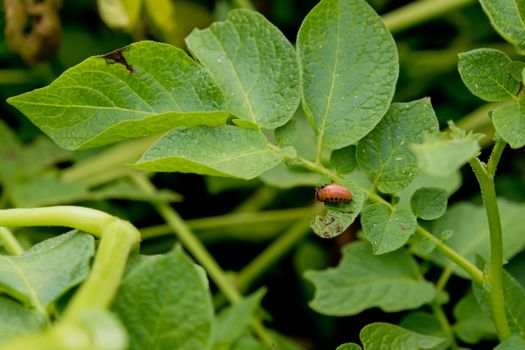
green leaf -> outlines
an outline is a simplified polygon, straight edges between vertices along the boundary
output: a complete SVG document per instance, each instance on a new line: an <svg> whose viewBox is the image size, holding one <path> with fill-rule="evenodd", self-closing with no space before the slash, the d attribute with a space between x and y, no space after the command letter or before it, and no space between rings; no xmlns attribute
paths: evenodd
<svg viewBox="0 0 525 350"><path fill-rule="evenodd" d="M172 202L181 201L182 196L170 190L166 189L156 190L152 193L140 191L130 180L122 179L102 186L90 192L85 198L91 200L121 199L137 201L148 201L163 202L167 203Z"/></svg>
<svg viewBox="0 0 525 350"><path fill-rule="evenodd" d="M357 314L366 309L377 306L387 313L416 308L432 300L436 294L433 285L423 279L416 262L406 251L400 250L379 256L374 256L368 244L364 242L355 242L345 246L342 253L343 257L338 267L320 271L307 271L304 276L314 284L317 289L314 298L309 305L315 310L323 314L337 316L345 316Z"/></svg>
<svg viewBox="0 0 525 350"><path fill-rule="evenodd" d="M412 144L410 148L416 157L418 166L422 171L435 176L446 176L456 171L473 157L479 153L480 147L478 142L481 136L480 134L466 133L449 122L450 131L443 133L429 135L423 144Z"/></svg>
<svg viewBox="0 0 525 350"><path fill-rule="evenodd" d="M507 41L517 47L519 51L523 52L525 48L525 29L524 25L525 21L525 6L521 0L480 0L483 9L489 18L492 25L501 36Z"/></svg>
<svg viewBox="0 0 525 350"><path fill-rule="evenodd" d="M296 140L297 132L299 127L296 119L290 119L285 125L281 126L274 130L274 135L277 142L280 146L291 145Z"/></svg>
<svg viewBox="0 0 525 350"><path fill-rule="evenodd" d="M445 176L435 176L422 172L404 189L400 192L398 194L399 201L397 205L398 208L410 210L411 208L410 201L412 196L418 189L426 187L432 187L444 189L447 193L447 197L451 195L458 190L461 185L461 174L457 171Z"/></svg>
<svg viewBox="0 0 525 350"><path fill-rule="evenodd" d="M266 345L262 343L254 337L250 335L246 335L241 338L232 346L230 350L267 350L268 348Z"/></svg>
<svg viewBox="0 0 525 350"><path fill-rule="evenodd" d="M525 68L525 62L519 61L512 61L511 66L511 74L513 78L517 81L522 82L523 80L523 71Z"/></svg>
<svg viewBox="0 0 525 350"><path fill-rule="evenodd" d="M20 337L34 332L43 331L46 325L46 321L45 317L34 310L26 308L14 301L5 297L0 297L0 343L1 343L16 337Z"/></svg>
<svg viewBox="0 0 525 350"><path fill-rule="evenodd" d="M513 148L522 148L525 144L525 113L524 108L525 101L522 99L521 101L512 103L498 108L492 112L492 121L497 132L501 137L504 140Z"/></svg>
<svg viewBox="0 0 525 350"><path fill-rule="evenodd" d="M490 248L490 238L485 209L481 206L477 206L472 204L463 202L450 206L444 216L435 221L432 227L432 232L442 232L448 230L454 231L454 235L447 240L447 244L458 253L470 261L475 264L475 256L479 255L488 261ZM525 214L525 205L508 201L504 199L500 198L498 202L500 212L503 235L503 247L505 260L509 260L525 247L525 228L521 225L516 225L516 222L520 222ZM432 257L434 261L444 267L452 269L454 273L462 277L470 279L469 275L456 265L435 251Z"/></svg>
<svg viewBox="0 0 525 350"><path fill-rule="evenodd" d="M525 341L522 337L516 336L512 336L512 337L504 341L494 348L494 350L525 350Z"/></svg>
<svg viewBox="0 0 525 350"><path fill-rule="evenodd" d="M453 326L454 333L464 342L470 344L478 344L481 340L495 337L496 333L494 325L490 318L485 314L478 304L471 289L455 306L453 312L456 322Z"/></svg>
<svg viewBox="0 0 525 350"><path fill-rule="evenodd" d="M38 137L30 144L24 145L19 141L17 136L4 121L0 120L0 140L2 140L2 145L0 148L0 164L3 164L0 168L0 181L5 185L9 185L15 179L33 175L44 168L60 161L68 160L71 153L58 147L48 139L44 137Z"/></svg>
<svg viewBox="0 0 525 350"><path fill-rule="evenodd" d="M282 163L267 171L261 175L261 180L266 184L270 186L282 189L287 189L299 186L316 186L322 179L321 175L301 168L291 168Z"/></svg>
<svg viewBox="0 0 525 350"><path fill-rule="evenodd" d="M89 200L100 201L110 199L125 199L139 201L150 201L171 202L180 200L181 196L169 190L157 190L153 193L146 193L137 188L128 180L119 180L99 187L90 191L85 183L78 181L64 181L60 178L60 174L56 172L47 172L39 176L31 178L26 181L20 181L13 183L10 189L11 200L16 207L33 207L72 203L82 201Z"/></svg>
<svg viewBox="0 0 525 350"><path fill-rule="evenodd" d="M122 29L130 31L134 28L140 14L142 5L142 1L132 0L97 0L98 10L99 13L104 22L112 29Z"/></svg>
<svg viewBox="0 0 525 350"><path fill-rule="evenodd" d="M260 175L265 171L272 168L278 164L286 157L292 157L296 154L291 147L282 149L269 145L264 135L259 131L230 126L216 128L200 127L190 129L182 128L172 130L153 145L133 166L138 169L154 171L172 171L187 173L188 172L207 175L236 177L246 179L251 179Z"/></svg>
<svg viewBox="0 0 525 350"><path fill-rule="evenodd" d="M328 211L323 215L317 215L312 222L311 225L312 230L319 236L323 238L332 238L337 236L344 232L355 220L359 214L367 197L352 180L346 180L340 183L351 191L352 195L352 199L350 202L337 204L325 203Z"/></svg>
<svg viewBox="0 0 525 350"><path fill-rule="evenodd" d="M293 115L299 104L299 74L293 46L279 30L259 13L246 10L234 10L229 12L226 21L214 23L206 30L194 30L185 40L192 54L205 66L226 96L226 109L241 119L247 120L263 128L273 129L286 123Z"/></svg>
<svg viewBox="0 0 525 350"><path fill-rule="evenodd" d="M364 350L408 350L431 349L445 341L444 338L420 334L415 332L410 331L395 325L380 322L376 322L368 325L363 328L360 333L360 338L364 346Z"/></svg>
<svg viewBox="0 0 525 350"><path fill-rule="evenodd" d="M74 286L80 283L87 275L89 271L89 265L91 258L94 254L94 238L90 235L73 231L44 241L37 244L20 256L12 256L0 255L0 289L13 297L38 309L44 308Z"/></svg>
<svg viewBox="0 0 525 350"><path fill-rule="evenodd" d="M273 187L285 189L300 186L316 186L321 182L322 178L319 174L312 172L301 167L295 167L291 164L282 163L267 171L261 175L261 180ZM295 135L286 135L288 141L292 140L291 145L297 150L297 154L306 159L314 159L316 150L315 137L304 116L300 111L292 120L296 121L295 126L290 128L284 133L290 133L294 131ZM276 138L278 133L282 139L283 131L276 130ZM287 129L287 123L283 128Z"/></svg>
<svg viewBox="0 0 525 350"><path fill-rule="evenodd" d="M424 136L429 133L437 132L440 128L429 98L406 103L394 103L379 124L364 138L357 144L357 160L360 168L373 178L378 189L385 193L395 193L406 187L419 173L414 155L410 151L409 146L414 143L420 143L424 141Z"/></svg>
<svg viewBox="0 0 525 350"><path fill-rule="evenodd" d="M121 319L130 337L130 350L155 349L177 350L211 349L212 336L213 308L206 280L202 269L190 261L179 249L166 255L142 257L138 263L125 277L113 303L112 308Z"/></svg>
<svg viewBox="0 0 525 350"><path fill-rule="evenodd" d="M259 291L237 303L223 310L217 316L215 320L215 328L214 332L215 336L212 348L214 350L227 350L231 348L232 344L241 337L241 336L248 328L253 315L261 301L265 293L264 289Z"/></svg>
<svg viewBox="0 0 525 350"><path fill-rule="evenodd" d="M337 347L336 350L362 350L361 346L357 345L359 344L351 343L346 343Z"/></svg>
<svg viewBox="0 0 525 350"><path fill-rule="evenodd" d="M338 149L355 143L371 131L387 111L394 93L399 70L396 44L378 14L363 0L323 0L308 14L300 28L297 41L297 48L302 80L303 96L303 105L310 122L317 135L320 153L321 148Z"/></svg>
<svg viewBox="0 0 525 350"><path fill-rule="evenodd" d="M403 246L414 232L417 225L416 217L408 211L401 209L402 210L393 209L382 203L378 203L367 206L363 211L361 218L361 222L364 235L371 243L373 247L373 254L378 255L393 251Z"/></svg>
<svg viewBox="0 0 525 350"><path fill-rule="evenodd" d="M447 340L429 349L436 350L446 350L450 348L451 339L447 335L447 333L443 330L441 325L438 319L433 315L429 313L420 311L414 311L402 319L399 326L408 330L421 334L434 336L442 338Z"/></svg>
<svg viewBox="0 0 525 350"><path fill-rule="evenodd" d="M445 213L447 206L447 193L443 188L429 187L424 187L415 191L411 198L411 208L414 215L425 220L434 220L440 217Z"/></svg>
<svg viewBox="0 0 525 350"><path fill-rule="evenodd" d="M499 50L495 49L482 48L458 54L459 59L458 66L460 75L464 83L471 92L476 96L486 101L503 101L515 97L519 90L520 85L519 81L515 80L512 75L511 68L512 61L505 53Z"/></svg>
<svg viewBox="0 0 525 350"><path fill-rule="evenodd" d="M355 169L357 165L356 156L356 146L352 145L339 149L335 150L331 153L330 160L330 164L335 167L338 174L346 174L350 173Z"/></svg>
<svg viewBox="0 0 525 350"><path fill-rule="evenodd" d="M9 103L16 107L60 146L69 149L76 149L94 147L135 137L139 137L172 129L181 126L192 127L201 125L216 126L223 125L230 118L229 113L222 110L223 95L208 73L181 50L168 44L144 41L135 43L104 56L92 57L65 72L49 86L7 99Z"/></svg>
<svg viewBox="0 0 525 350"><path fill-rule="evenodd" d="M14 183L11 187L11 200L16 207L32 207L52 205L70 203L86 197L88 193L87 186L81 182L65 182L60 179L58 172L47 172L39 176L31 178L26 181Z"/></svg>
<svg viewBox="0 0 525 350"><path fill-rule="evenodd" d="M504 306L507 316L507 320L512 334L517 335L521 337L525 337L525 288L511 275L507 271L503 270L502 280L503 284ZM473 288L475 297L482 310L491 318L492 312L490 298L491 300L491 294L490 287L477 283L473 283ZM480 258L481 262L486 259Z"/></svg>
<svg viewBox="0 0 525 350"><path fill-rule="evenodd" d="M125 329L119 319L112 313L106 310L92 309L82 311L75 320L78 325L81 326L84 331L91 339L91 343L94 349L107 350L124 350L128 349L128 336Z"/></svg>

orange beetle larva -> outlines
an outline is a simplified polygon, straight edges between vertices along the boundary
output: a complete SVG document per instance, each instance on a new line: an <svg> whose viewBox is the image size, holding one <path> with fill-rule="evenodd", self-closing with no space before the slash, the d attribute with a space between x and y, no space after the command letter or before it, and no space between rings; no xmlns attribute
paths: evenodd
<svg viewBox="0 0 525 350"><path fill-rule="evenodd" d="M352 195L349 189L341 185L335 184L331 184L322 187L316 190L315 195L316 199L321 202L332 203L346 203L352 200Z"/></svg>

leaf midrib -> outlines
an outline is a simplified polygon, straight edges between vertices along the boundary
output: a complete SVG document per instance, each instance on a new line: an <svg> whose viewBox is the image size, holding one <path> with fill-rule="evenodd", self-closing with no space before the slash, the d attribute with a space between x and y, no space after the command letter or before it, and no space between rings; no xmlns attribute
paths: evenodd
<svg viewBox="0 0 525 350"><path fill-rule="evenodd" d="M40 312L45 315L46 314L45 309L42 302L38 296L37 291L33 288L31 283L24 272L24 270L19 267L13 260L7 257L0 255L0 258L9 264L26 287L28 291L28 295L31 302L34 307Z"/></svg>
<svg viewBox="0 0 525 350"><path fill-rule="evenodd" d="M340 29L340 24L341 18L340 13L338 7L336 14L337 19L336 34L336 43L334 65L332 70L330 87L327 100L327 106L324 114L322 118L322 122L321 126L319 130L319 134L317 152L317 159L320 160L321 155L324 136L327 121L335 88L335 78L339 59L340 45L340 35L339 37Z"/></svg>
<svg viewBox="0 0 525 350"><path fill-rule="evenodd" d="M248 108L252 121L257 125L257 121L255 113L253 110L252 106L248 97L247 91L244 86L237 71L230 60L226 51L222 43L213 31L209 31L213 34L213 36L220 47L226 59L225 59L230 67L232 71L240 89L243 95L243 99L245 104ZM250 91L256 83L255 81L250 89ZM236 27L235 29L235 33L239 34Z"/></svg>

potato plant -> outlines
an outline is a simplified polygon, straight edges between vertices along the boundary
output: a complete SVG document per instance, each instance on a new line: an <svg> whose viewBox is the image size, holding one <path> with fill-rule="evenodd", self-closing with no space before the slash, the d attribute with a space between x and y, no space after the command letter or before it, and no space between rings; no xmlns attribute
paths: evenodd
<svg viewBox="0 0 525 350"><path fill-rule="evenodd" d="M361 315L372 309L404 316L396 321L379 317L368 321L356 336L349 333L336 345L338 350L394 350L483 348L492 343L497 350L525 349L525 288L504 266L524 249L523 205L496 195L496 170L506 150L525 146L523 81L525 64L515 58L525 50L524 6L521 1L479 0L494 29L516 49L511 55L497 48L476 48L458 55L458 73L472 95L491 103L487 108L495 134L481 143L483 135L450 122L442 128L429 97L393 102L400 72L398 48L390 31L404 25L393 15L383 20L365 0L322 0L304 17L294 44L262 14L248 9L232 9L224 20L193 31L185 40L188 52L170 44L144 40L87 59L65 71L49 85L6 99L52 140L42 139L23 145L5 123L0 124L2 200L0 235L5 251L0 260L0 350L141 349L325 349L322 344L306 345L271 329L268 314L263 307L265 294L273 292L258 281L305 237L316 235L306 259L314 258L319 245L357 233L340 246L340 258L333 267L308 268L301 277L315 290L306 308L329 319ZM261 211L265 191L239 211L216 217L185 220L170 203L184 201L174 190L157 188L151 176L158 173L187 173L248 183L256 178L275 188L309 187L311 195L302 208ZM239 272L230 276L218 263L200 230L222 230L238 236L231 224L237 220L254 229L277 225L283 230ZM471 171L477 180L483 203L459 201L448 207L449 197L461 186L460 171ZM462 1L423 1L407 5L405 17L423 21L428 11L446 12ZM139 242L166 234L173 232L178 243L159 254L143 254ZM113 198L143 202L145 208L130 214L111 213L100 203ZM155 211L160 225L137 230L142 214ZM51 238L28 244L23 238L40 234ZM71 229L60 235L48 228L55 226ZM70 167L55 167L65 160L72 162ZM312 188L332 184L316 194ZM84 151L104 147L98 154Z"/></svg>

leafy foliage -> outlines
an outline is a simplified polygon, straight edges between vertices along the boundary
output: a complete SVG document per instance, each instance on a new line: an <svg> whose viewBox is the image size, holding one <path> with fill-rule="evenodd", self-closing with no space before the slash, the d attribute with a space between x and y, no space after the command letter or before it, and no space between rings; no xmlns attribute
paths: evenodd
<svg viewBox="0 0 525 350"><path fill-rule="evenodd" d="M116 60L112 58L92 57L67 71L49 86L9 99L11 103L25 114L60 146L70 149L93 147L168 130L180 126L191 126L204 125L217 126L225 123L229 117L229 113L222 110L223 95L207 71L194 62L181 50L170 45L144 41L125 47L116 53L124 58ZM174 67L168 71L162 67Z"/></svg>
<svg viewBox="0 0 525 350"><path fill-rule="evenodd" d="M131 338L131 349L143 349L149 347L164 349L176 347L178 349L209 349L212 341L213 310L208 292L207 282L203 277L203 272L200 267L196 266L179 250L163 256L142 257L124 279L113 304L112 308L122 320Z"/></svg>
<svg viewBox="0 0 525 350"><path fill-rule="evenodd" d="M372 8L364 1L325 0L318 4L305 19L298 34L297 45L299 64L301 70L303 94L303 104L308 118L315 131L320 147L334 149L345 147L356 142L367 134L381 119L387 110L391 101L398 75L398 64L396 47L391 35Z"/></svg>
<svg viewBox="0 0 525 350"><path fill-rule="evenodd" d="M404 310L418 307L434 298L435 292L432 285L422 279L415 260L407 253L401 250L379 256L374 256L369 246L364 242L356 242L346 246L343 251L343 259L337 268L320 271L307 271L304 276L316 286L316 295L310 304L315 310L324 314L341 316L357 314L363 310L375 306L389 312Z"/></svg>
<svg viewBox="0 0 525 350"><path fill-rule="evenodd" d="M477 48L459 55L458 71L453 78L425 73L425 63L436 71L455 62L457 44L438 52L415 47L428 40L400 38L396 45L389 30L399 31L430 16L427 1L408 23L402 11L380 16L372 9L388 5L388 0L321 0L303 19L295 45L263 15L248 9L230 9L228 2L218 2L214 17L220 21L187 35L189 26L179 18L194 19L191 29L205 27L213 15L195 4L167 1L98 0L98 8L104 24L137 37L156 37L186 47L191 55L173 45L143 40L100 55L105 40L94 43L95 52L78 52L78 58L93 55L65 72L47 86L7 99L57 144L71 150L87 149L135 138L150 137L101 150L74 152L60 150L44 137L24 144L5 122L0 122L0 207L34 207L74 203L97 207L141 225L162 224L144 228L142 255L138 254L139 231L129 222L93 209L61 206L46 208L0 210L0 226L2 248L0 286L5 295L0 300L0 339L2 350L147 349L259 350L263 349L300 350L301 344L267 328L275 298L288 299L286 311L300 309L305 316L297 330L317 326L317 334L304 336L307 347L334 348L338 321L347 331L345 321L304 312L301 297L312 295L311 309L326 316L351 316L375 307L384 312L401 312L399 325L371 321L358 335L346 334L339 350L459 349L464 343L485 348L485 341L501 340L496 349L523 348L525 318L523 275L512 276L501 269L505 259L519 265L525 242L520 224L524 205L502 198L510 195L503 185L496 200L495 173L506 144L518 149L525 145L523 81L525 64L508 50ZM515 0L479 0L495 29L524 53L523 3ZM491 116L474 114L439 132L440 120L469 112L451 105L475 105L471 97L460 95L453 81L460 77L472 94L493 104L481 108ZM462 201L471 186L450 198L462 183L459 170L469 161L481 188L483 207ZM312 186L332 183L347 187L353 197L344 203L314 202ZM271 303L262 305L264 290L246 296L266 272L268 279L285 279L288 293L269 293ZM199 177L174 175L153 177L136 170L206 175L205 182L220 188L212 199L202 191ZM16 226L59 225L81 229L42 241L42 230ZM425 95L430 81L444 82L435 109ZM248 259L273 237L245 268L226 274L209 251L229 268L242 268L236 259ZM170 206L183 197L170 190L157 190L153 183L183 189L187 201ZM278 17L291 2L279 1L264 13ZM449 283L452 274L472 280L473 292L464 294L466 283ZM333 241L322 244L314 237L303 243L309 221L314 234ZM246 249L222 244L231 239L261 246ZM32 26L57 22L30 12ZM295 263L294 273L283 267L267 273L280 260ZM522 169L520 154L513 152L513 162L500 168ZM76 61L57 58L49 74ZM496 141L486 165L481 152L492 139ZM172 232L197 263L173 245ZM6 37L11 35L12 12L6 11ZM314 286L288 278L292 273L303 275ZM470 35L456 43L468 44L478 37ZM340 258L337 267L312 272L336 261ZM443 21L461 31L460 21ZM235 1L236 6L251 7L248 1ZM200 218L202 211L219 217ZM516 185L511 195L524 195ZM221 244L220 250L200 243ZM100 238L96 253L93 237ZM308 208L293 208L306 201Z"/></svg>
<svg viewBox="0 0 525 350"><path fill-rule="evenodd" d="M229 13L226 21L215 23L207 29L194 31L186 40L189 48L193 55L205 66L227 98L225 108L235 115L261 127L272 129L283 125L291 118L299 103L299 75L293 47L279 30L258 13L244 10L234 10Z"/></svg>
<svg viewBox="0 0 525 350"><path fill-rule="evenodd" d="M416 143L422 143L426 134L437 132L438 128L437 119L428 98L408 103L393 103L388 112L374 130L358 143L356 155L359 166L373 178L376 185L381 192L388 193L398 192L412 182L419 172L414 155L410 152L409 145Z"/></svg>
<svg viewBox="0 0 525 350"><path fill-rule="evenodd" d="M94 253L94 241L91 235L72 231L36 245L20 256L0 256L0 269L2 273L0 279L0 287L8 295L34 307L41 310L80 282L86 277L89 270L89 262ZM69 264L63 264L65 260Z"/></svg>

